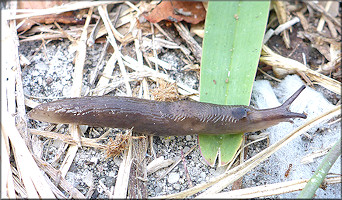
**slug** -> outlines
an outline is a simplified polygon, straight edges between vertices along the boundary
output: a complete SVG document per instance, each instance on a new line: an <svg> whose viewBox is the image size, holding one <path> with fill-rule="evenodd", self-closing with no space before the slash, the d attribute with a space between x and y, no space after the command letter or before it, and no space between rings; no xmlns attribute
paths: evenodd
<svg viewBox="0 0 342 200"><path fill-rule="evenodd" d="M48 103L43 103L31 110L28 114L29 118L42 121L54 123L63 123L94 126L101 127L124 128L132 128L137 133L160 136L174 136L198 134L232 134L249 132L253 132L264 129L282 122L290 122L292 118L306 118L305 113L294 113L289 110L289 106L299 95L305 89L304 85L299 89L279 107L267 109L258 109L248 106L232 106L182 100L174 102L164 102L128 97L102 96L92 96L63 99Z"/></svg>

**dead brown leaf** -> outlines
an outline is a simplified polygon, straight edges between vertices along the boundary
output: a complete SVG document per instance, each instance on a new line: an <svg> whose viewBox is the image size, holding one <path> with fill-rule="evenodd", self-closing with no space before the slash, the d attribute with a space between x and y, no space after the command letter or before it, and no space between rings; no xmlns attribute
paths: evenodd
<svg viewBox="0 0 342 200"><path fill-rule="evenodd" d="M193 2L173 1L162 1L155 9L154 8L150 14L144 16L147 20L153 23L155 23L159 22L163 20L166 20L174 22L185 21L192 24L196 24L204 20L205 18L206 12L204 7L203 6L202 2Z"/></svg>
<svg viewBox="0 0 342 200"><path fill-rule="evenodd" d="M26 19L21 19L17 20L17 24L24 20L26 21L18 28L17 32L25 31L29 30L33 25L38 24L50 24L55 22L67 24L81 24L85 22L82 18L83 14L81 13L85 13L85 10L82 10L78 11L71 11L58 14L43 15L41 16L33 17ZM61 5L69 2L69 0L57 0L53 1L18 1L18 9L42 9L51 8L55 6L59 6Z"/></svg>

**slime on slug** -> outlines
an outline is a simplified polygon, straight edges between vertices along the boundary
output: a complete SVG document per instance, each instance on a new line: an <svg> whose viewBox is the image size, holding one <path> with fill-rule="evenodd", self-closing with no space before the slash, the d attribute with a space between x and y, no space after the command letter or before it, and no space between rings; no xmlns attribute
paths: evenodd
<svg viewBox="0 0 342 200"><path fill-rule="evenodd" d="M282 122L288 122L293 118L306 118L305 113L295 113L288 110L291 104L305 88L305 84L279 107L264 109L256 109L250 106L234 105L219 105L215 104L183 100L174 102L164 102L128 97L102 96L91 96L63 99L48 103L41 104L30 111L27 115L32 119L54 123L62 123L102 127L123 128L129 129L133 127L135 132L143 134L162 136L174 136L200 134L232 134L249 132L253 132L264 129Z"/></svg>

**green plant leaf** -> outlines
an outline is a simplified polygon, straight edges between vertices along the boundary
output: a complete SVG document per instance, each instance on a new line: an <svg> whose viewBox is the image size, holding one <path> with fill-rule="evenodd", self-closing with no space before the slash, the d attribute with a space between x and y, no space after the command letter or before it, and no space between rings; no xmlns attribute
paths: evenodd
<svg viewBox="0 0 342 200"><path fill-rule="evenodd" d="M200 93L200 101L224 105L249 105L252 88L261 50L262 42L268 17L270 1L210 1L208 7L205 25L205 35L203 43L203 50L201 64ZM215 135L206 135L202 132L199 136L200 149L203 156L209 165L213 166L219 154L220 165L225 165L231 160L241 144L243 133L239 134Z"/></svg>
<svg viewBox="0 0 342 200"><path fill-rule="evenodd" d="M336 161L341 155L341 136L336 143L334 145L329 152L325 157L319 166L316 170L314 174L310 179L298 196L298 199L313 199L317 190L320 186L324 180L329 171Z"/></svg>

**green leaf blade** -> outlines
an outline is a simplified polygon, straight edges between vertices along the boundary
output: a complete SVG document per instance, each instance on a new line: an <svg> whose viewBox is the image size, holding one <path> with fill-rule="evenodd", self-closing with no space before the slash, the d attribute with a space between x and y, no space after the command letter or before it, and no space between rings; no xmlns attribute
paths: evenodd
<svg viewBox="0 0 342 200"><path fill-rule="evenodd" d="M224 105L249 105L252 88L260 54L262 42L267 20L269 9L269 1L265 2L227 1L215 1L209 2L205 27L205 37L203 43L203 50L201 68L200 91L200 101ZM227 164L232 158L241 144L243 133L239 134L235 134L207 136L200 134L199 137L200 149L205 160L212 166L214 165L217 155L220 155L221 164ZM216 153L220 149L220 154Z"/></svg>

